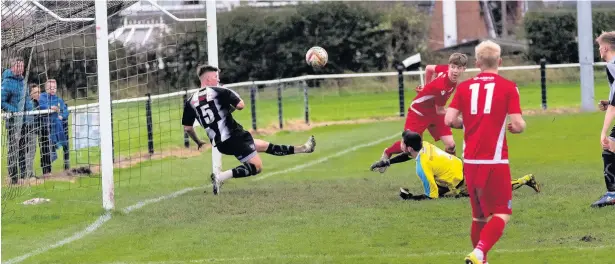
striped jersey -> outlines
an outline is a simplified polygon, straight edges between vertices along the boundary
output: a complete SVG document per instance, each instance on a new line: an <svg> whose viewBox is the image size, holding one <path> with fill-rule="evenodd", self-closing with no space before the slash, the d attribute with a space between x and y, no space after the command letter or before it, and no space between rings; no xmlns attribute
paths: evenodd
<svg viewBox="0 0 615 264"><path fill-rule="evenodd" d="M615 106L615 59L611 60L613 61L607 62L606 69L607 77L609 84L610 90L609 97L609 101L610 105Z"/></svg>
<svg viewBox="0 0 615 264"><path fill-rule="evenodd" d="M238 131L242 131L243 127L232 118L231 110L242 100L235 91L221 87L205 87L196 92L189 97L185 103L182 120L183 126L193 126L196 120L205 129L210 140L214 147L230 138L233 133Z"/></svg>

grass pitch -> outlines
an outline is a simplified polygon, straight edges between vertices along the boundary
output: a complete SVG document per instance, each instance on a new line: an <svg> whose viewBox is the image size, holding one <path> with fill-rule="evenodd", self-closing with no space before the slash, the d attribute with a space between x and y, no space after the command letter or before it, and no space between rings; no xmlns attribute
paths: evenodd
<svg viewBox="0 0 615 264"><path fill-rule="evenodd" d="M414 172L414 162L397 165L382 175L368 171L369 166L393 140L379 140L385 137L400 136L403 121L383 121L378 123L325 126L302 132L283 131L264 138L280 144L302 144L312 133L317 138L317 150L314 154L283 157L263 156L266 171L256 177L232 180L224 184L221 195L215 198L207 186L212 154L208 150L197 156L180 155L140 163L132 167L116 169L116 210L108 222L79 240L26 259L23 263L200 263L212 262L235 263L388 263L400 261L415 263L460 263L471 247L469 238L470 210L468 199L450 199L416 202L400 201L397 196L399 187L409 187L413 193L421 192L421 184ZM527 117L528 129L525 134L509 136L513 177L533 172L543 185L543 193L537 195L529 188L522 188L514 193L512 221L489 258L491 263L608 263L615 240L609 224L615 208L590 209L589 205L604 192L598 136L604 115L594 114L546 115ZM25 189L19 198L2 203L2 262L53 244L83 230L102 215L100 178L80 178L76 183L51 182ZM316 122L388 117L395 116L399 110L397 92L377 89L326 93L311 92L310 101L311 121ZM143 104L114 107L114 138L117 157L148 151ZM181 101L166 100L153 103L154 137L157 152L183 145L181 126ZM549 85L548 98L550 108L577 107L579 100L578 83ZM257 102L258 128L265 128L277 123L277 102L264 95ZM285 122L302 119L303 101L301 93L286 89L283 103ZM540 88L536 85L520 86L522 108L540 109ZM154 199L189 187L200 187L175 198L159 201L127 214L123 209L148 199ZM51 203L25 207L21 202L33 197L51 198ZM73 155L75 163L87 156L92 161L98 161L97 149L93 148L80 155ZM237 119L248 129L250 122L249 105L245 111L236 113ZM606 83L597 82L595 95L607 95ZM224 169L232 168L238 164L233 158L224 157ZM456 130L455 137L461 147L461 132ZM406 95L407 100L415 94L410 90ZM3 176L7 162L3 159ZM54 169L62 165L57 160Z"/></svg>
<svg viewBox="0 0 615 264"><path fill-rule="evenodd" d="M342 151L400 133L401 122L376 123L322 127L304 132L282 132L265 138L278 143L302 143L311 134L316 136L318 144L315 154L284 157L264 156L265 171L257 177L232 180L224 184L221 195L213 196L209 188L198 189L177 197L149 205L128 214L120 210L141 200L158 197L186 187L206 186L211 160L209 152L193 158L170 158L141 165L137 168L123 169L120 173L140 173L143 181L124 185L116 191L117 210L110 221L80 240L27 259L23 263L387 263L402 261L412 263L460 263L471 248L469 236L470 210L468 199L448 199L414 202L398 200L397 193L400 186L409 187L413 193L421 192L421 184L414 172L414 162L397 165L382 175L368 171L369 166L392 140L357 148L339 156ZM547 115L527 117L528 129L524 135L509 135L510 156L513 178L532 172L543 185L543 193L537 194L525 187L514 192L513 217L503 237L489 257L491 263L608 263L611 259L615 236L611 230L615 208L590 209L589 204L603 194L604 188L598 138L602 114ZM9 205L14 211L2 218L2 261L8 260L50 244L81 230L100 215L100 191L96 188L80 188L76 190L47 192L45 196L52 199L52 203L35 206ZM225 157L225 169L238 163ZM270 174L298 166L305 167L284 173ZM461 134L456 130L455 137L461 146Z"/></svg>

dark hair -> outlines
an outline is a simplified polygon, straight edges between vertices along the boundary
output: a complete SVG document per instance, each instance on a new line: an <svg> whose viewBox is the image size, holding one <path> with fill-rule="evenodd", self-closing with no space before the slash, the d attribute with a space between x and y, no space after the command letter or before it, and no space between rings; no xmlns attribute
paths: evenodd
<svg viewBox="0 0 615 264"><path fill-rule="evenodd" d="M197 73L199 78L200 78L202 74L209 72L218 72L219 70L220 69L214 66L208 65L201 65L197 67Z"/></svg>
<svg viewBox="0 0 615 264"><path fill-rule="evenodd" d="M461 67L465 67L467 66L468 58L465 54L459 53L453 53L449 58L449 64L452 64Z"/></svg>
<svg viewBox="0 0 615 264"><path fill-rule="evenodd" d="M410 130L404 130L402 134L402 139L404 143L407 147L411 147L412 149L416 151L420 151L423 147L421 135L417 133Z"/></svg>

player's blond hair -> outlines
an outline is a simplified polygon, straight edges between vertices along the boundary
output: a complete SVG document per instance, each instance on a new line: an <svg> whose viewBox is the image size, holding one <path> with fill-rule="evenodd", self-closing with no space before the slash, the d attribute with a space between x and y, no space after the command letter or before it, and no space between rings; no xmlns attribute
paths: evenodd
<svg viewBox="0 0 615 264"><path fill-rule="evenodd" d="M497 68L501 54L501 47L496 43L490 40L485 40L475 47L475 54L477 61L481 64L483 68L491 68L489 69Z"/></svg>
<svg viewBox="0 0 615 264"><path fill-rule="evenodd" d="M600 43L608 45L611 51L615 51L615 31L611 31L609 32L603 32L597 39L596 37L596 42L600 44Z"/></svg>
<svg viewBox="0 0 615 264"><path fill-rule="evenodd" d="M467 66L468 58L465 54L459 53L453 53L449 58L449 64L452 64L461 67L465 67Z"/></svg>

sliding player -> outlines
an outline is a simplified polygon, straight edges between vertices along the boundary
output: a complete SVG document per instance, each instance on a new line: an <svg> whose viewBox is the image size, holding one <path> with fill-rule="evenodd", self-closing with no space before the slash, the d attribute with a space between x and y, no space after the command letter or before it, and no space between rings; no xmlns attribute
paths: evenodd
<svg viewBox="0 0 615 264"><path fill-rule="evenodd" d="M453 53L449 58L449 65L430 65L427 67L426 76L429 83L424 87L417 88L418 93L414 100L410 104L405 122L404 129L414 131L422 135L427 128L435 141L442 140L448 153L455 154L455 143L452 134L451 128L444 124L445 105L457 86L457 82L460 76L465 70L468 60L466 55L459 53ZM394 154L402 153L400 142L399 140L387 148L382 155L381 160L386 161ZM383 173L387 167L383 167L378 170ZM433 80L429 81L433 76L435 72L436 76Z"/></svg>
<svg viewBox="0 0 615 264"><path fill-rule="evenodd" d="M236 109L241 110L245 107L244 102L237 93L227 88L219 87L219 69L212 66L199 66L197 72L203 88L191 95L185 103L182 120L183 128L197 144L199 149L206 143L199 139L193 127L196 119L205 130L211 142L222 154L234 156L243 164L233 169L225 171L218 174L212 173L211 178L214 195L218 194L222 182L231 178L241 178L259 174L262 170L262 160L257 152L264 152L271 155L282 156L303 153L312 153L315 148L315 140L312 135L305 144L299 146L277 145L258 139L254 139L249 132L244 130L242 126L235 121L231 113Z"/></svg>
<svg viewBox="0 0 615 264"><path fill-rule="evenodd" d="M421 135L406 129L402 134L401 144L403 153L387 161L378 161L371 166L371 171L376 171L378 168L390 166L392 164L404 162L412 159L416 160L416 172L423 184L424 190L424 194L418 195L412 195L408 189L401 188L400 195L404 200L414 200L435 199L447 196L459 197L463 196L468 197L467 188L465 184L463 172L463 163L459 158L447 153L430 143L422 140ZM532 188L537 192L540 192L540 187L531 173L510 182L514 190L526 185Z"/></svg>

